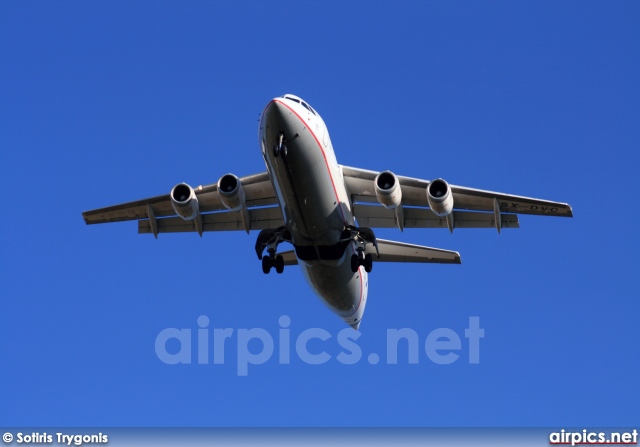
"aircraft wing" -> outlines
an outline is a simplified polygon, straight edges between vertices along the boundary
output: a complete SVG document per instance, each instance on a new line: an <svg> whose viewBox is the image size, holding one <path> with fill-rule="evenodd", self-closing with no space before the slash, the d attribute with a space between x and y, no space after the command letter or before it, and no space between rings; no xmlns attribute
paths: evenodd
<svg viewBox="0 0 640 447"><path fill-rule="evenodd" d="M371 254L374 262L434 263L461 264L460 256L458 252L393 241L381 239L377 239L378 248L380 256L378 259L375 247L371 243L366 246L365 253Z"/></svg>
<svg viewBox="0 0 640 447"><path fill-rule="evenodd" d="M133 220L138 220L138 233L144 233L185 232L198 231L196 221L186 221L177 216L172 206L169 194L83 212L83 218L87 224L92 224ZM255 229L276 228L284 224L283 219L271 181L267 172L239 178L244 190L250 225L248 229ZM201 217L202 231L222 231L245 230L240 211L228 211L222 203L218 191L217 184L194 188L198 201Z"/></svg>
<svg viewBox="0 0 640 447"><path fill-rule="evenodd" d="M572 210L569 204L454 185L450 185L453 198L454 210L450 218L442 218L427 210L429 206L426 190L431 181L401 176L397 176L402 192L402 199L404 223L398 224L396 212L382 207L377 200L374 187L374 181L379 172L350 167L342 166L343 178L354 207L354 215L360 224L368 227L450 228L519 228L517 214L526 214L567 217L572 217Z"/></svg>

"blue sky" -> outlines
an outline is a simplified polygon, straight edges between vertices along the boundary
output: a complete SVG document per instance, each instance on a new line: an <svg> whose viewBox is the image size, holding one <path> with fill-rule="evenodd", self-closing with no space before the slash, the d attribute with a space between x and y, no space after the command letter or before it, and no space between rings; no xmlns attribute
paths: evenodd
<svg viewBox="0 0 640 447"><path fill-rule="evenodd" d="M640 147L640 5L636 2L327 2L312 4L293 2L0 2L0 183L5 201L1 224L0 377L0 426L619 426L636 424L639 419L638 263L637 152ZM265 170L257 144L257 118L267 101L286 92L302 96L324 117L341 164L429 179L441 177L455 184L567 202L573 206L575 219L522 216L520 230L394 231L379 231L377 236L460 251L463 265L376 265L370 277L369 301L358 341L364 356L355 366L338 363L336 336L346 326L314 296L295 267L280 275L263 275L253 249L256 233L138 236L135 222L86 227L81 211L169 192L176 183L209 184L228 172L241 176ZM312 341L309 350L330 353L332 361L311 366L295 358L286 366L275 357L238 378L233 348L222 365L165 365L154 351L155 336L168 327L195 330L200 315L210 318L210 328L262 328L277 338L280 316L289 316L291 339L309 328L321 328L333 335L329 342ZM418 364L408 364L406 348L401 348L398 364L368 364L368 353L384 354L387 329L410 328L424 341L432 330L447 327L461 336L460 358L449 366L432 363L421 348ZM475 315L484 331L478 365L469 364L464 330Z"/></svg>

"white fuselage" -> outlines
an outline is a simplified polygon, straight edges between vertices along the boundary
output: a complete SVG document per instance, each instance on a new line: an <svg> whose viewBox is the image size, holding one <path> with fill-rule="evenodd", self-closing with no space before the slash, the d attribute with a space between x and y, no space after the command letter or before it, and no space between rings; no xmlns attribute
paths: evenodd
<svg viewBox="0 0 640 447"><path fill-rule="evenodd" d="M351 205L340 167L337 162L325 123L315 110L298 97L291 95L273 99L265 108L260 119L259 142L266 165L278 199L286 227L290 232L300 266L308 282L314 290L334 312L355 328L359 326L366 304L368 288L368 277L362 265L356 273L352 272L349 260L355 252L355 244L351 243L341 250L340 238L345 227L354 223ZM282 132L286 146L286 154L275 155L273 148L279 143Z"/></svg>

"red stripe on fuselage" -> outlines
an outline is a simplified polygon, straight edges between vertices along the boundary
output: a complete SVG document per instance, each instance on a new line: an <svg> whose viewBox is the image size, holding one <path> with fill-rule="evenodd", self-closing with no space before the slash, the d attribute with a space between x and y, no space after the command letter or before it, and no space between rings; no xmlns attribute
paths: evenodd
<svg viewBox="0 0 640 447"><path fill-rule="evenodd" d="M341 204L332 174L328 162L325 152L319 140L313 131L301 116L285 102L273 99L273 101L283 105L289 109L303 124L309 131L315 140L323 156L324 161L328 171L332 185L341 216L345 225L348 225Z"/></svg>
<svg viewBox="0 0 640 447"><path fill-rule="evenodd" d="M345 226L349 225L345 217L331 171L325 152L319 140L313 131L301 116L285 102L275 99L271 102L276 102L283 105L293 113L303 124L309 131L315 140L323 156L330 178L340 213L344 222ZM362 273L359 266L360 292L359 302L353 313L347 316L355 314L358 310L362 302L363 294L363 284ZM355 253L354 242L350 246L354 255ZM268 108L269 104L265 108L265 110Z"/></svg>

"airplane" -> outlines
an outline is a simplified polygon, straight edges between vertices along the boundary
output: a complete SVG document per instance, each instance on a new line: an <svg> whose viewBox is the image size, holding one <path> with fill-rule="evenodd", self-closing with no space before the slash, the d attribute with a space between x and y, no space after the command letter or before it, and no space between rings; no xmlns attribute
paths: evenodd
<svg viewBox="0 0 640 447"><path fill-rule="evenodd" d="M157 235L163 233L221 231L259 231L254 249L265 274L273 270L281 274L286 266L299 265L309 285L331 310L357 331L360 327L368 296L368 275L376 262L399 262L461 264L459 252L376 238L373 228L448 228L452 233L455 228L495 228L499 233L506 228L519 228L518 214L572 217L572 209L568 204L453 185L440 178L431 181L401 176L389 171L377 172L338 164L327 127L318 112L299 96L287 94L270 100L259 117L258 143L267 168L265 172L242 177L230 173L221 176L217 183L194 188L184 182L174 185L169 194L84 212L83 217L87 224L138 220L138 233ZM292 250L278 251L284 241L294 246Z"/></svg>

